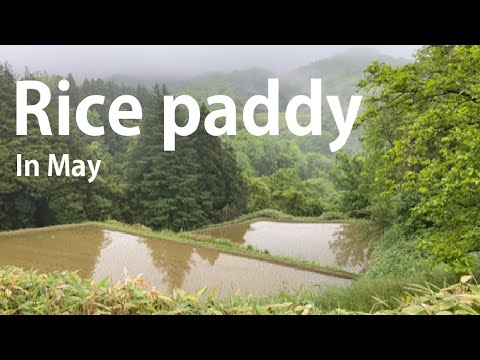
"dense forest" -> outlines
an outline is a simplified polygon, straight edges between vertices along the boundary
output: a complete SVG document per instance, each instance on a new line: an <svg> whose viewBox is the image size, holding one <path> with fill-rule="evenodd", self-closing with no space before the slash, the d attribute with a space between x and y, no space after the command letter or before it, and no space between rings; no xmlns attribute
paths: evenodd
<svg viewBox="0 0 480 360"><path fill-rule="evenodd" d="M253 137L239 126L237 136L221 138L211 137L202 129L191 136L177 139L177 151L163 152L163 95L187 93L200 101L213 94L228 94L240 105L251 95L266 93L267 79L276 75L262 68L229 73L212 73L162 86L163 81L136 85L135 79L75 79L68 74L71 112L81 99L91 94L103 94L107 104L92 109L88 118L92 124L106 121L109 102L119 95L133 94L143 106L142 134L133 138L120 137L106 128L106 136L99 138L88 137L74 129L68 138L60 136L41 137L37 127L29 126L29 137L15 136L15 81L19 79L38 79L49 85L54 100L47 109L50 119L58 118L57 85L62 76L43 73L13 74L7 64L0 66L0 168L0 230L109 219L142 224L157 229L187 230L232 219L242 214L263 209L273 209L297 216L369 218L384 235L383 255L391 261L381 272L415 271L411 264L422 258L447 265L458 272L469 272L477 266L480 247L480 125L479 120L480 46L427 46L419 50L412 62L385 57L373 52L354 52L315 62L280 77L282 92L280 102L282 108L294 94L309 93L308 84L312 77L322 78L328 92L346 100L357 91L364 95L363 112L344 150L335 154L330 153L328 145L337 135L334 121L325 110L323 136L296 137L289 133L282 117L280 137ZM16 177L15 159L16 153L45 162L49 153L69 153L74 158L104 161L96 181L90 185L84 178L48 177ZM179 125L187 119L180 110L176 117ZM257 122L266 121L266 114L259 109ZM299 114L300 121L309 122L309 113ZM203 105L201 115L204 120L209 110Z"/></svg>
<svg viewBox="0 0 480 360"><path fill-rule="evenodd" d="M178 145L174 153L163 152L163 96L168 93L167 86L156 83L133 85L135 79L85 79L78 84L72 75L68 74L70 105L73 114L80 100L90 95L101 94L105 96L105 106L95 106L89 113L89 121L95 125L107 121L109 105L117 96L127 94L135 96L142 104L144 117L141 126L141 135L133 138L118 136L107 126L105 137L87 137L76 128L68 138L56 135L49 137L40 136L35 117L30 118L30 129L28 138L15 136L15 81L22 79L38 79L47 84L52 91L52 101L47 108L49 119L58 119L58 82L63 76L44 73L27 73L15 76L6 64L1 66L2 138L2 173L0 213L2 230L92 220L115 219L126 222L141 223L154 228L187 229L231 219L243 213L270 208L301 216L319 216L326 212L338 210L334 181L331 172L335 159L327 146L336 136L334 122L328 110L323 113L324 129L321 137L308 136L296 139L287 129L281 112L281 132L279 137L254 137L241 127L244 122L238 121L238 135L222 139L209 136L202 130L189 137L177 139ZM288 74L282 81L283 94L280 102L283 109L291 97L304 91L312 76L325 77L325 82L346 98L360 79L364 66L377 57L376 53L359 54L353 62L349 53L334 58L317 62ZM213 94L222 93L230 96L237 102L240 120L242 105L249 95L266 93L268 78L276 75L262 68L228 73L205 74L186 82L172 81L172 93L187 93L201 101ZM103 162L98 179L90 185L82 178L48 177L15 177L15 155L21 152L26 159L38 159L45 164L49 153L61 154L69 153L72 158L99 160ZM353 135L346 147L351 151L359 151L358 133ZM266 121L266 111L259 107L257 117L258 124ZM185 114L180 110L176 117L179 124L185 121ZM309 113L299 113L300 121L309 122ZM38 95L31 93L28 98L34 104ZM204 107L201 114L204 120L208 110ZM52 120L53 134L58 124Z"/></svg>
<svg viewBox="0 0 480 360"><path fill-rule="evenodd" d="M15 136L15 78L6 65L0 67L2 126L2 171L0 215L2 229L43 226L61 223L74 223L90 220L102 220L107 218L140 223L156 228L187 229L213 222L217 222L237 216L244 211L246 203L246 185L237 165L232 148L219 138L209 136L205 131L197 131L194 136L178 139L178 150L174 152L163 152L163 97L167 91L165 86L161 89L157 85L152 91L140 86L132 88L101 80L86 80L78 87L70 74L67 78L70 83L70 104L73 110L80 99L93 94L104 94L107 100L105 106L99 106L90 112L89 121L93 124L98 124L107 118L108 103L121 94L133 94L143 104L144 118L141 125L142 135L132 141L128 138L119 136L109 129L101 138L85 136L77 128L67 137L55 135L49 137L41 136L38 128L32 127L28 137ZM103 168L96 181L89 184L85 178L55 177L17 177L15 159L18 152L28 159L38 159L41 164L48 162L48 153L67 154L76 159L103 159ZM24 74L25 79L39 79L54 89L61 77L44 74ZM58 98L54 92L52 101L46 109L50 119L58 119ZM177 115L177 121L180 125L185 118L180 111ZM39 102L32 93L29 101ZM203 109L202 118L207 115Z"/></svg>
<svg viewBox="0 0 480 360"><path fill-rule="evenodd" d="M417 52L414 62L397 68L377 62L368 67L360 84L368 94L365 112L358 123L364 127L363 140L364 151L350 162L358 162L361 166L349 166L350 176L361 178L357 192L350 191L345 194L356 199L363 197L365 206L374 222L397 232L397 247L404 246L400 239L420 245L420 254L440 263L446 263L458 272L469 272L478 264L478 252L480 248L480 160L479 84L480 76L480 46L427 46Z"/></svg>

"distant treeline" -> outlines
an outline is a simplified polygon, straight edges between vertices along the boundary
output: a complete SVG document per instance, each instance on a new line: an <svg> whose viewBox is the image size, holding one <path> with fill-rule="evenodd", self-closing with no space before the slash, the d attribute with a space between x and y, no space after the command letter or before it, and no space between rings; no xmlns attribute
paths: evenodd
<svg viewBox="0 0 480 360"><path fill-rule="evenodd" d="M63 77L46 73L26 73L21 76L14 75L6 64L0 68L0 125L2 133L0 140L0 226L1 230L111 218L127 222L138 222L155 228L188 229L209 223L227 220L242 213L271 208L301 216L318 216L325 212L339 210L339 203L335 185L337 181L332 170L336 160L327 147L336 136L335 124L328 111L323 114L324 128L321 136L294 137L287 129L282 115L280 137L254 137L247 133L238 120L238 136L219 138L211 137L202 129L192 136L177 139L178 145L174 153L163 152L163 95L168 92L165 86L126 85L100 79L86 79L78 84L72 75L67 76L70 86L68 92L72 115L80 100L90 95L105 95L105 106L94 106L88 115L92 126L107 122L109 105L118 95L134 95L142 105L141 135L133 138L119 136L106 125L104 137L87 137L74 126L69 136L40 136L35 116L31 116L28 136L15 136L15 81L22 79L37 79L47 84L52 92L52 100L46 110L50 119L58 119L58 95L66 95L57 89L57 84ZM354 58L347 54L320 61L290 73L285 88L293 94L308 93L309 77L321 77L328 88L340 95L351 95L365 65L378 57L377 52ZM259 68L227 74L215 73L197 77L175 88L175 93L189 94L201 101L207 96L223 92L242 104L251 94L265 94L268 77L275 75ZM103 160L97 179L89 185L85 178L47 177L44 173L37 177L16 177L15 157L17 153L21 153L24 159L38 159L43 170L49 153L70 154L70 159ZM346 146L350 151L359 151L358 130L350 139ZM181 109L177 115L178 123L186 121ZM300 121L309 121L309 113L299 114ZM266 120L259 107L258 123ZM56 121L52 120L52 132L58 134ZM33 92L28 97L35 104L37 94ZM208 114L203 107L202 120ZM129 120L122 120L125 125L129 126ZM281 102L288 98L287 93Z"/></svg>
<svg viewBox="0 0 480 360"><path fill-rule="evenodd" d="M129 94L137 97L143 106L142 134L134 140L115 134L108 126L104 137L87 137L74 126L69 136L41 136L37 126L30 126L28 136L15 136L16 78L5 64L0 69L0 154L1 173L0 184L0 226L2 230L113 218L124 221L141 223L156 228L187 229L209 223L228 220L244 212L247 200L246 183L237 165L233 149L220 138L211 137L202 128L193 136L178 139L179 145L176 153L163 152L163 95L168 91L157 86L152 90L142 86L130 87L100 80L86 80L78 86L71 75L66 78L70 83L69 95L72 111L84 96L99 94L105 95L106 105L95 107L89 114L89 122L97 125L108 118L108 105L119 95ZM68 154L75 159L103 160L101 171L95 182L89 184L85 178L62 177L47 177L45 173L37 177L17 177L15 158L19 152L27 159L37 159L44 169L50 153ZM53 92L51 104L45 109L50 119L58 118L58 100L56 86L61 77L42 73L36 74L25 73L21 79L39 79L48 85ZM179 124L186 120L180 111L176 116ZM28 96L33 105L38 100L33 93ZM56 121L51 121L53 133L58 133ZM37 120L33 116L28 120L35 124ZM202 108L202 120L207 115Z"/></svg>
<svg viewBox="0 0 480 360"><path fill-rule="evenodd" d="M242 121L237 121L237 136L219 138L211 137L202 129L188 138L177 137L177 151L170 153L163 152L163 95L168 92L167 87L153 86L155 76L145 79L115 77L116 81L89 78L77 84L72 76L68 75L71 112L86 95L105 95L105 106L94 106L88 115L92 126L107 122L108 106L117 96L127 94L135 96L142 105L144 115L140 125L141 135L131 138L116 135L107 125L105 136L96 138L83 135L74 126L70 136L40 137L34 116L27 137L15 136L15 81L19 79L37 79L46 83L52 91L52 101L46 110L50 119L57 119L58 81L63 77L44 73L27 73L22 76L14 76L7 66L2 66L0 84L1 155L0 202L0 228L8 229L111 218L127 222L137 222L156 228L187 229L230 219L242 213L269 208L300 216L319 216L326 212L342 212L350 216L364 217L370 215L372 200L361 190L372 182L364 184L358 174L363 171L363 155L350 156L362 150L358 138L362 131L362 126L352 134L345 147L346 152L335 155L330 154L328 145L337 135L334 121L328 111L322 113L322 136L295 137L286 128L282 113L279 137L254 137L242 128ZM374 52L352 52L308 64L280 77L285 92L280 96L282 105L293 95L307 93L311 78L320 78L328 91L345 99L353 94L366 66L378 59L399 65L406 61L384 57ZM233 72L229 74L211 73L180 82L172 81L174 94L188 94L200 101L214 94L227 94L240 104L253 94L266 94L267 78L278 76L266 70L253 69ZM15 157L18 152L29 158L46 162L49 153L69 153L72 159L103 160L100 172L94 183L90 184L82 178L48 177L16 177L15 172ZM305 123L311 118L308 113L299 113L299 121ZM177 113L178 123L186 121L181 109ZM259 107L258 124L267 120ZM127 84L143 83L147 85L122 85L124 79ZM53 134L57 133L56 124L52 120ZM31 101L35 101L35 94L28 94ZM202 120L208 114L203 107Z"/></svg>

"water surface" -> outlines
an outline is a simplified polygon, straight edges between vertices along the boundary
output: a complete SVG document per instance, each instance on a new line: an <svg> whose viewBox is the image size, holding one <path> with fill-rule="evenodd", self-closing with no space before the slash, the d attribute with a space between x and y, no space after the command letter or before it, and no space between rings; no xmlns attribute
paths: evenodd
<svg viewBox="0 0 480 360"><path fill-rule="evenodd" d="M251 223L240 223L200 231L200 233L226 239L262 250L267 249L271 254L288 256L296 258L311 260L323 265L336 266L351 272L361 272L366 265L367 261L368 242L358 236L355 223L305 223L258 221Z"/></svg>
<svg viewBox="0 0 480 360"><path fill-rule="evenodd" d="M86 225L14 231L0 234L0 266L13 265L27 269L34 268L45 272L57 270L78 270L81 276L90 277L97 281L107 277L116 282L123 280L125 268L131 278L143 273L142 278L162 291L169 292L174 289L181 288L190 292L196 291L205 286L212 288L219 285L219 296L225 296L237 290L245 294L265 295L288 289L298 289L304 286L322 287L328 284L349 285L349 280L324 275L291 267L224 253L215 250L164 240L143 237Z"/></svg>

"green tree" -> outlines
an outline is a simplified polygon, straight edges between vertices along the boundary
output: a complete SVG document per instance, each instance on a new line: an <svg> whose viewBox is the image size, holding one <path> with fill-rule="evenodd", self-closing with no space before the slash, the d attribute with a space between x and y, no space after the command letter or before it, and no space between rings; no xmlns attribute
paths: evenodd
<svg viewBox="0 0 480 360"><path fill-rule="evenodd" d="M246 206L246 186L237 164L234 153L220 138L209 136L202 125L207 114L206 107L201 108L201 126L191 137L177 137L176 142L176 149L173 153L163 151L164 126L163 121L163 95L167 93L165 86L161 92L157 85L154 90L156 97L155 113L146 116L141 126L141 134L130 149L127 172L128 177L131 214L131 221L142 223L155 228L169 228L174 230L189 229L211 222L216 222L229 219L242 213ZM176 120L181 127L186 121L185 113L177 109Z"/></svg>
<svg viewBox="0 0 480 360"><path fill-rule="evenodd" d="M341 211L350 216L357 217L363 217L367 216L367 208L369 204L363 180L363 166L364 161L362 157L358 155L351 155L345 152L339 152L336 156L336 164L332 171L332 175L335 185L338 190L338 204L340 211Z"/></svg>
<svg viewBox="0 0 480 360"><path fill-rule="evenodd" d="M473 252L480 250L480 213L478 204L480 199L480 46L426 46L418 52L413 63L396 68L377 62L367 69L366 76L360 85L370 94L366 102L367 108L361 119L364 125L372 175L377 195L389 199L394 199L400 194L408 199L409 209L402 209L422 222L426 230L420 234L422 248L430 254L434 260L447 263L459 272L471 270L475 266Z"/></svg>
<svg viewBox="0 0 480 360"><path fill-rule="evenodd" d="M265 177L247 177L248 190L249 196L247 209L249 212L253 212L265 209L268 209L272 207L271 200L271 192Z"/></svg>
<svg viewBox="0 0 480 360"><path fill-rule="evenodd" d="M108 216L111 205L109 199L110 193L104 181L102 167L94 183L89 184L85 178L47 176L46 172L49 154L60 156L68 153L72 159L103 159L104 153L101 146L95 146L77 128L71 129L70 136L58 136L58 122L51 121L53 137L41 135L36 117L31 114L28 118L28 136L16 136L15 107L16 103L15 78L7 66L0 65L0 129L2 133L0 140L0 170L2 177L0 184L0 229L10 229L50 225L58 223L70 223L88 220L101 220ZM55 86L62 77L43 73L35 74L27 72L23 79L40 80L49 85L53 93L52 100L46 111L50 120L58 118L58 90ZM39 176L16 176L16 154L21 154L24 159L39 161ZM38 102L39 93L35 92L28 93L28 99L31 104Z"/></svg>

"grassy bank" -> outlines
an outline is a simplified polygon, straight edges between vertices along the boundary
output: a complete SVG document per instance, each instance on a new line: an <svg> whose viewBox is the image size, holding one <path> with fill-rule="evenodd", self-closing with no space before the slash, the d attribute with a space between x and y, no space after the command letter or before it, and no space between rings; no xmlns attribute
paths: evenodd
<svg viewBox="0 0 480 360"><path fill-rule="evenodd" d="M343 222L356 221L349 218L343 214L335 212L327 212L318 217L302 217L290 215L276 210L266 209L264 210L258 211L251 213L242 215L232 220L221 223L208 225L200 229L193 230L194 232L203 230L221 227L228 225L235 224L258 221L272 221L285 222L308 223L318 223Z"/></svg>
<svg viewBox="0 0 480 360"><path fill-rule="evenodd" d="M140 314L316 314L357 314L361 312L333 306L325 307L317 301L311 301L301 294L280 294L274 297L259 299L236 295L227 300L218 300L204 288L195 294L187 294L179 290L170 296L145 287L144 283L139 279L127 279L122 283L114 285L105 280L97 284L88 279L81 279L76 273L67 271L42 274L35 271L26 271L13 267L2 267L0 271L0 314ZM480 288L471 277L463 277L461 282L442 289L431 287L415 287L408 289L403 289L397 306L391 307L386 302L377 300L377 308L371 313L404 314L424 314L449 313L480 314Z"/></svg>
<svg viewBox="0 0 480 360"><path fill-rule="evenodd" d="M245 247L227 240L197 234L189 232L176 233L171 231L161 230L163 231L154 231L147 227L139 225L128 225L114 221L107 221L105 222L97 222L87 223L109 229L122 231L127 233L178 242L217 250L234 255L238 255L278 264L294 267L319 273L329 275L350 279L354 279L358 278L358 274L348 272L342 269L330 266L321 265L311 261L282 256L272 255L267 252Z"/></svg>

